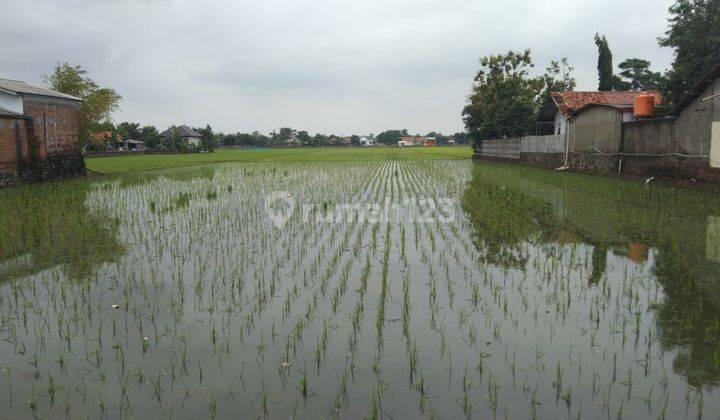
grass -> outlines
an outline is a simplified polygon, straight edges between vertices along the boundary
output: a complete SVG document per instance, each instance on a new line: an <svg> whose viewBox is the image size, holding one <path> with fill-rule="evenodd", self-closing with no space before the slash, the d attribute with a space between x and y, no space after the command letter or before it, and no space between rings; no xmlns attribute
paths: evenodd
<svg viewBox="0 0 720 420"><path fill-rule="evenodd" d="M170 155L153 154L143 155L125 155L113 157L96 157L86 158L86 164L89 170L103 174L119 174L227 162L306 162L329 161L395 161L448 159L453 160L467 159L471 157L472 151L470 147L432 147L424 148L420 147L406 148L380 146L371 148L305 148L283 149L218 149L213 153Z"/></svg>

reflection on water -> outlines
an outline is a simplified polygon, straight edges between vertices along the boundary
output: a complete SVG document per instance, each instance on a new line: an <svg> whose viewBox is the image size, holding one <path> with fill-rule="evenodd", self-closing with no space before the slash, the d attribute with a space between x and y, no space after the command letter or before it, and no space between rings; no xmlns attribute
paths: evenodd
<svg viewBox="0 0 720 420"><path fill-rule="evenodd" d="M106 214L91 211L85 203L92 184L84 179L65 183L53 183L0 189L0 212L4 219L0 226L0 280L7 280L36 273L60 265L70 279L85 279L97 264L114 261L123 251L116 238L118 220L108 218Z"/></svg>
<svg viewBox="0 0 720 420"><path fill-rule="evenodd" d="M90 418L113 417L166 418L448 418L680 418L720 412L720 306L719 275L720 201L713 195L507 165L433 161L429 162L343 162L232 164L111 178L97 178L0 190L0 208L17 217L0 224L0 411L10 418ZM377 224L364 220L321 223L337 203L402 203L428 197L460 202L450 223L440 222L439 212ZM266 199L275 191L289 191L298 205L313 204L311 218L297 212L279 229L266 214Z"/></svg>
<svg viewBox="0 0 720 420"><path fill-rule="evenodd" d="M547 171L504 165L475 165L472 179L463 199L463 204L472 221L475 241L486 260L507 268L523 266L527 259L522 257L524 246L528 241L534 244L577 242L592 246L590 284L597 285L606 273L609 251L638 264L646 262L650 251L654 254L652 271L664 294L662 301L654 305L660 342L665 349L678 352L673 364L675 370L686 377L690 384L714 386L720 382L720 200L717 196L700 192L656 187L609 179L568 174L559 175Z"/></svg>

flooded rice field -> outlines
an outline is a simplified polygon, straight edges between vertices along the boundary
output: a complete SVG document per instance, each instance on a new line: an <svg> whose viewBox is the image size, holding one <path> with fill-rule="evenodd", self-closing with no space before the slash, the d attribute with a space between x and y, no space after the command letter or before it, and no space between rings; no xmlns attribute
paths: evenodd
<svg viewBox="0 0 720 420"><path fill-rule="evenodd" d="M0 190L0 412L3 418L461 418L717 418L720 400L720 200L711 194L505 165L442 161L236 164L170 171L149 175L89 179Z"/></svg>

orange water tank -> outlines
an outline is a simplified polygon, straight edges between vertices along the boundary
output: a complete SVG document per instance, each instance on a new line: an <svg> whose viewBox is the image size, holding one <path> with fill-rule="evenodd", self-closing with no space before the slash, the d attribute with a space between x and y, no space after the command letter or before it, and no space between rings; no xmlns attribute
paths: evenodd
<svg viewBox="0 0 720 420"><path fill-rule="evenodd" d="M655 104L655 95L647 93L639 94L635 99L634 106L634 113L636 118L645 118L652 117Z"/></svg>

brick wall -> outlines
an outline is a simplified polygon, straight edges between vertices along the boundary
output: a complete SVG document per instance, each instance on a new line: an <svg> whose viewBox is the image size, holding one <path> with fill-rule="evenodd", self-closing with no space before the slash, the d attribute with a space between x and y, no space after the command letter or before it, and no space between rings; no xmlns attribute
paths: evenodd
<svg viewBox="0 0 720 420"><path fill-rule="evenodd" d="M84 161L80 151L78 137L79 128L78 105L75 101L31 96L23 96L23 116L0 116L0 186L26 181L39 181L70 177L85 173Z"/></svg>
<svg viewBox="0 0 720 420"><path fill-rule="evenodd" d="M26 127L25 125L27 120L19 118L9 117L0 117L0 171L13 171L17 169L18 165L18 145L23 155L25 152L24 148L26 145Z"/></svg>
<svg viewBox="0 0 720 420"><path fill-rule="evenodd" d="M79 153L79 144L78 137L79 129L78 106L77 102L40 97L24 96L24 114L33 118L34 132L40 147L40 157L44 158L48 156L63 155L75 155Z"/></svg>

